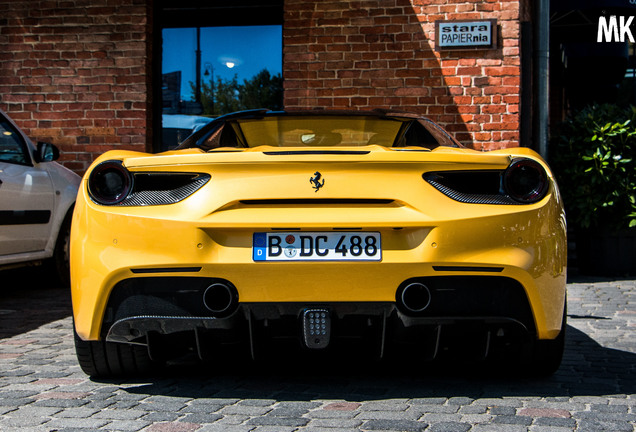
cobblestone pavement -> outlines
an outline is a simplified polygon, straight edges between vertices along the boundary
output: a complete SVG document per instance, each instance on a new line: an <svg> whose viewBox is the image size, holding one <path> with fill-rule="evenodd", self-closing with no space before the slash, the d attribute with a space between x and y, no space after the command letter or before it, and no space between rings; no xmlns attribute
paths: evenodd
<svg viewBox="0 0 636 432"><path fill-rule="evenodd" d="M375 365L363 367L331 366L306 371L225 365L218 370L180 366L169 370L161 376L136 380L92 381L82 373L75 359L68 291L61 288L40 289L47 282L23 272L19 280L11 284L7 283L7 272L0 272L0 431L79 431L96 430L162 432L307 431L317 432L378 431L476 432L489 431L636 431L636 280L598 280L579 278L568 286L568 326L566 355L562 367L552 378L543 380L485 375L469 368L461 371L440 371L408 361L401 370Z"/></svg>

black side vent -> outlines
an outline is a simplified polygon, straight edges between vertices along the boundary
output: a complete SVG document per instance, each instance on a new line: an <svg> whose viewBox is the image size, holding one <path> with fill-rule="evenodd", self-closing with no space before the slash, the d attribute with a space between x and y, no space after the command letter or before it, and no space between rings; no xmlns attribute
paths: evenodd
<svg viewBox="0 0 636 432"><path fill-rule="evenodd" d="M210 177L208 174L186 173L134 173L133 188L131 193L127 198L117 205L122 206L144 206L173 204L183 200L194 193L209 181Z"/></svg>
<svg viewBox="0 0 636 432"><path fill-rule="evenodd" d="M423 177L425 181L450 198L463 203L484 204L515 205L520 203L508 197L502 190L501 181L503 171L447 171L443 172L437 172L425 173Z"/></svg>

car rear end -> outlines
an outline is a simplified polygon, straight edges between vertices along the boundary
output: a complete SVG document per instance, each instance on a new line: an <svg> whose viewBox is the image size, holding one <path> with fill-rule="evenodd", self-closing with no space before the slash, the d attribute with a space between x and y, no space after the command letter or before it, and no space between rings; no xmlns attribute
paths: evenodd
<svg viewBox="0 0 636 432"><path fill-rule="evenodd" d="M544 162L530 150L479 152L441 147L432 149L369 147L221 149L217 151L182 150L158 156L119 152L108 153L95 163L83 181L74 215L71 253L73 305L76 331L80 340L144 346L155 361L171 357L178 345L206 359L236 347L255 357L274 346L309 352L339 352L338 348L355 346L367 355L384 357L396 352L416 353L419 359L458 357L488 358L541 341L553 341L562 334L565 298L565 220L557 189ZM98 193L118 176L131 183L124 199L107 200ZM545 185L528 187L523 182L536 182L536 172L543 172ZM528 188L535 196L523 196Z"/></svg>

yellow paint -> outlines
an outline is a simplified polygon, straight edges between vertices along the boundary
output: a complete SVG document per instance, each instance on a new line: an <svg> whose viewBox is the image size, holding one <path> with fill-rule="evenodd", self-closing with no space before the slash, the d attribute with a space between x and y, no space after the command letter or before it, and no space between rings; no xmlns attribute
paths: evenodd
<svg viewBox="0 0 636 432"><path fill-rule="evenodd" d="M201 267L201 272L160 275L216 277L229 280L236 286L241 302L353 302L394 301L397 287L406 278L458 274L434 271L432 266L497 266L505 268L499 275L517 279L525 288L533 310L539 338L552 339L559 333L565 296L566 238L563 209L554 183L544 200L532 205L486 205L461 203L448 198L421 178L424 172L455 169L506 169L512 157L531 157L546 165L532 150L518 148L485 153L464 149L439 148L428 152L398 151L378 146L355 147L371 151L366 155L264 155L272 147L248 149L240 152L203 152L191 149L156 155L117 151L106 153L92 165L110 159L121 160L132 172L207 172L212 178L203 188L178 204L141 207L108 207L95 204L88 196L85 176L78 195L71 235L71 274L74 317L77 333L84 339L97 341L109 292L118 281L133 277L154 277L131 273L130 268ZM306 231L330 231L334 228L355 228L382 233L382 262L252 262L252 233L284 228L299 228ZM390 199L391 204L249 205L244 200L293 198ZM326 182L317 193L308 179L319 170ZM468 272L461 275L484 274Z"/></svg>

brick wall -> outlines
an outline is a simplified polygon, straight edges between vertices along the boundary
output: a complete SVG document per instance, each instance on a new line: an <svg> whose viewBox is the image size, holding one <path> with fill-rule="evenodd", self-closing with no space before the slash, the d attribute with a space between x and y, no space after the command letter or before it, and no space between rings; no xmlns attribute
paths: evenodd
<svg viewBox="0 0 636 432"><path fill-rule="evenodd" d="M489 150L519 145L520 70L520 0L365 0L333 1L285 0L284 35L284 101L287 109L320 107L329 109L348 108L398 108L424 114L451 130L461 142L476 149ZM499 26L499 50L436 52L434 44L434 20L486 19L497 18Z"/></svg>
<svg viewBox="0 0 636 432"><path fill-rule="evenodd" d="M423 113L446 127L463 143L477 149L488 150L519 145L520 70L520 17L529 4L528 0L284 0L284 101L286 108L395 108ZM81 174L96 156L111 148L152 150L152 90L150 83L152 72L152 0L0 0L0 105L33 139L52 142L61 148L63 163ZM440 19L481 19L497 18L499 26L499 50L439 52L434 50L434 21Z"/></svg>
<svg viewBox="0 0 636 432"><path fill-rule="evenodd" d="M0 105L34 141L41 140L51 142L59 146L62 151L61 162L78 173L84 171L96 156L111 148L131 149L144 151L150 147L152 129L149 124L150 98L149 74L151 70L150 59L149 7L146 0L32 0L28 1L0 0Z"/></svg>

